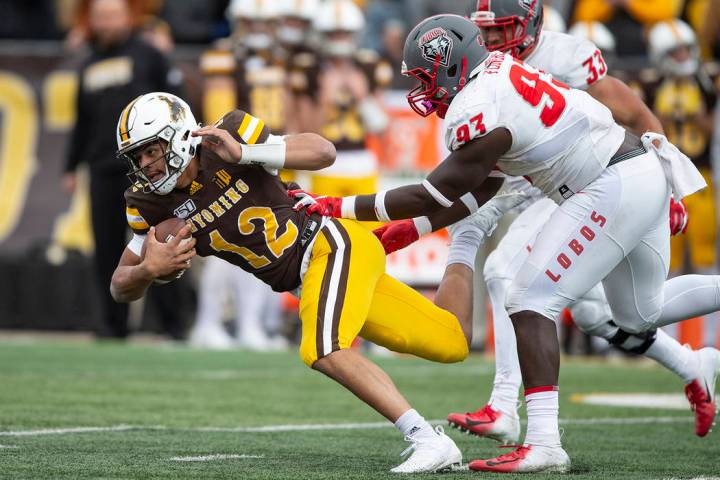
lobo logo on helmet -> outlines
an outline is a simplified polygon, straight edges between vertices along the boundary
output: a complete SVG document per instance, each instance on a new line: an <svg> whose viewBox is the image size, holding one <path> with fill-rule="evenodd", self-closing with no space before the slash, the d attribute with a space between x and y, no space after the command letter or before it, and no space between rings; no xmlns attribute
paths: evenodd
<svg viewBox="0 0 720 480"><path fill-rule="evenodd" d="M448 68L450 55L453 47L453 42L451 38L444 29L439 27L431 30L422 35L418 42L423 57L428 61L435 62L438 57L440 65Z"/></svg>

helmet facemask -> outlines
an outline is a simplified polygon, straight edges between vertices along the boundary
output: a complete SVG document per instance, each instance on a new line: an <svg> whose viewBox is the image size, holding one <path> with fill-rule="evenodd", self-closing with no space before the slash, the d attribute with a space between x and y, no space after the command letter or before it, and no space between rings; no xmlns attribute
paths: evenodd
<svg viewBox="0 0 720 480"><path fill-rule="evenodd" d="M422 21L408 34L403 51L402 74L416 79L420 83L408 93L407 99L413 111L424 117L436 112L439 118L444 118L453 100L463 89L469 80L468 76L488 57L489 53L481 41L479 27L465 17L447 14L430 17Z"/></svg>
<svg viewBox="0 0 720 480"><path fill-rule="evenodd" d="M324 37L322 41L323 45L323 51L327 56L335 58L350 58L357 52L358 46L356 36L356 32L340 30L325 32Z"/></svg>
<svg viewBox="0 0 720 480"><path fill-rule="evenodd" d="M528 54L532 49L541 30L542 24L542 18L534 36L526 32L528 25L533 19L535 15L534 11L535 3L542 0L534 0L529 7L526 16L513 15L498 17L492 10L479 10L472 13L470 18L480 28L485 46L491 51L499 51L510 54L514 57L519 58ZM487 33L487 29L494 29L501 34L499 39L493 41ZM489 2L485 8L489 8Z"/></svg>
<svg viewBox="0 0 720 480"><path fill-rule="evenodd" d="M407 96L408 103L415 112L424 117L436 113L440 118L444 118L452 99L464 86L466 82L466 60L463 56L460 77L457 91L451 95L445 88L438 86L436 81L441 60L440 54L435 59L432 72L428 72L420 67L409 70L403 68L403 75L415 78L421 83L411 90ZM449 70L448 76L455 76L456 65L453 65Z"/></svg>
<svg viewBox="0 0 720 480"><path fill-rule="evenodd" d="M660 62L660 70L666 75L676 78L692 77L698 70L700 66L699 56L700 56L698 47L694 44L681 44L665 53Z"/></svg>
<svg viewBox="0 0 720 480"><path fill-rule="evenodd" d="M135 143L126 149L118 150L117 157L122 158L128 163L129 169L127 175L133 185L138 186L145 193L155 193L161 195L165 195L171 192L175 187L179 178L189 163L183 160L182 156L170 147L177 132L170 127L166 127L156 135L147 138ZM163 153L147 165L141 166L137 154L149 145L157 142ZM145 173L160 161L164 161L165 176L154 181ZM194 154L194 147L192 147L191 158Z"/></svg>
<svg viewBox="0 0 720 480"><path fill-rule="evenodd" d="M297 46L309 44L309 39L312 26L311 22L303 18L295 16L282 18L280 24L277 30L277 38L284 44L290 46Z"/></svg>

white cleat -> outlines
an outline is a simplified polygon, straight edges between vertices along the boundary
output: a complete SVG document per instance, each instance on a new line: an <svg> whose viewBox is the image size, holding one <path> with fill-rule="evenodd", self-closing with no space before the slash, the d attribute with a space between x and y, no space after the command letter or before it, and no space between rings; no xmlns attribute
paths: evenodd
<svg viewBox="0 0 720 480"><path fill-rule="evenodd" d="M439 426L435 428L436 435L431 436L427 435L417 438L413 436L406 436L405 440L412 443L406 450L402 452L401 457L411 452L412 453L404 462L391 470L392 473L414 473L448 471L456 467L460 467L462 460L462 454L452 439L445 434L443 428Z"/></svg>
<svg viewBox="0 0 720 480"><path fill-rule="evenodd" d="M193 328L188 339L188 343L191 347L198 348L216 350L227 350L234 347L234 342L232 338L221 325L216 325L199 328Z"/></svg>
<svg viewBox="0 0 720 480"><path fill-rule="evenodd" d="M283 337L278 335L278 336L271 337L263 331L251 330L240 333L237 342L237 346L248 350L265 352L280 351L287 350L289 346L287 340Z"/></svg>
<svg viewBox="0 0 720 480"><path fill-rule="evenodd" d="M570 458L561 446L551 447L535 445L519 446L515 451L487 460L477 460L470 462L469 469L475 471L483 471L501 473L527 473L546 472L563 473L569 470L571 463Z"/></svg>

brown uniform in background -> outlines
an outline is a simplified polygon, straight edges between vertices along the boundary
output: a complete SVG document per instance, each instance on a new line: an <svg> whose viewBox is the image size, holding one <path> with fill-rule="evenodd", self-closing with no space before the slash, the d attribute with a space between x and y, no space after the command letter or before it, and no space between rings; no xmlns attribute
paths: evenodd
<svg viewBox="0 0 720 480"><path fill-rule="evenodd" d="M361 50L351 57L338 59L332 58L324 59L319 68L318 89L312 92L317 111L314 125L307 125L335 144L337 151L337 159L334 165L318 172L313 172L311 190L316 193L335 196L341 196L371 193L378 190L378 165L374 153L367 149L366 143L368 134L383 131L387 122L387 117L378 100L379 93L392 82L392 68L373 51ZM371 106L370 110L362 110Z"/></svg>
<svg viewBox="0 0 720 480"><path fill-rule="evenodd" d="M684 153L692 159L707 181L709 187L684 199L690 215L690 221L685 235L674 236L671 240L671 271L700 273L712 271L716 268L717 256L716 248L717 234L716 209L710 162L711 128L705 124L710 121L717 102L717 91L719 83L720 65L708 64L696 74L685 79L659 77L646 70L642 84L644 99L663 124L668 139Z"/></svg>

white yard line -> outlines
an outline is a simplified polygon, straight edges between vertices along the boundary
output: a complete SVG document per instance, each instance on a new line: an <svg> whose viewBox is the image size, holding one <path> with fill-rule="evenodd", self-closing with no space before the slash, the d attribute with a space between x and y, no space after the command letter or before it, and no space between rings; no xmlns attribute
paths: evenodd
<svg viewBox="0 0 720 480"><path fill-rule="evenodd" d="M349 423L327 424L299 424L271 425L252 427L200 427L189 429L193 431L210 432L250 433L277 432L309 431L348 430L388 428L393 426L388 422L369 422L367 423Z"/></svg>
<svg viewBox="0 0 720 480"><path fill-rule="evenodd" d="M212 455L198 456L172 457L168 460L172 461L185 462L202 462L220 460L243 459L260 459L264 458L264 455L242 454L210 454Z"/></svg>
<svg viewBox="0 0 720 480"><path fill-rule="evenodd" d="M638 417L616 418L597 418L575 419L560 419L558 423L566 425L635 425L657 423L669 424L672 423L689 423L695 420L692 416L682 417L677 417L669 416L667 417Z"/></svg>
<svg viewBox="0 0 720 480"><path fill-rule="evenodd" d="M31 436L54 435L62 434L83 433L108 432L133 430L147 427L136 427L125 425L116 425L118 426L102 427L78 427L56 428L30 430L8 431L0 431L0 436Z"/></svg>
<svg viewBox="0 0 720 480"><path fill-rule="evenodd" d="M393 427L389 422L368 422L364 423L332 423L310 424L287 424L246 427L187 427L124 425L105 427L77 427L25 430L0 431L0 437L40 436L85 433L138 431L152 431L169 430L199 432L250 433L272 433L279 432L375 429ZM681 417L677 416L602 418L561 419L559 424L568 425L633 425L659 423L665 424L676 423L689 423L693 421L692 416ZM443 424L447 421L438 419L429 421L434 424Z"/></svg>
<svg viewBox="0 0 720 480"><path fill-rule="evenodd" d="M720 480L720 477L706 477L702 476L704 477L695 477L685 480ZM676 477L672 477L670 478L665 478L661 480L684 480Z"/></svg>
<svg viewBox="0 0 720 480"><path fill-rule="evenodd" d="M0 449L17 449L20 447L13 445L0 445Z"/></svg>

